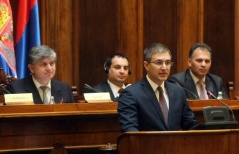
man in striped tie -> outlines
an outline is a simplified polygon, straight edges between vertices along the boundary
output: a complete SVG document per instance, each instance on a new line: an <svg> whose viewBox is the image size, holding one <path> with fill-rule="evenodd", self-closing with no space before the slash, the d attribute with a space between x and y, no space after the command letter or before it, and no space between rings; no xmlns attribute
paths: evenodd
<svg viewBox="0 0 239 154"><path fill-rule="evenodd" d="M196 43L190 48L189 55L188 64L189 68L186 70L182 72L172 75L168 80L181 86L185 89L186 97L189 99L209 99L211 98L207 96L206 91L207 90L213 93L213 95L217 97L219 92L222 92L224 98L228 98L227 93L224 88L223 86L223 82L222 78L213 74L209 73L211 67L212 61L212 51L210 47L207 44L203 43Z"/></svg>
<svg viewBox="0 0 239 154"><path fill-rule="evenodd" d="M54 50L45 45L41 45L39 46L33 47L30 51L28 55L28 67L31 72L31 75L27 77L11 82L6 88L8 90L12 93L32 93L34 102L36 104L49 104L51 96L54 96L55 102L56 103L72 103L74 102L73 95L71 89L68 84L57 80L51 79L54 77L56 69L56 64L57 56Z"/></svg>

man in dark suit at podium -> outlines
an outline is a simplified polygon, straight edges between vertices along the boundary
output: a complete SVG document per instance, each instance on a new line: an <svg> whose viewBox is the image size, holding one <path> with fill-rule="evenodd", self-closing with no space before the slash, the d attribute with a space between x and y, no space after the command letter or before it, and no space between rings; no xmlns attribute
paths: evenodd
<svg viewBox="0 0 239 154"><path fill-rule="evenodd" d="M144 66L147 72L147 74L143 79L132 85L123 90L120 95L118 103L118 108L119 120L121 127L121 132L132 131L173 131L181 129L186 130L199 128L200 124L196 119L192 111L189 107L183 88L172 83L166 81L170 73L170 69L173 64L170 50L165 46L159 43L152 44L144 50Z"/></svg>
<svg viewBox="0 0 239 154"><path fill-rule="evenodd" d="M117 102L120 92L127 86L130 84L126 85L126 81L131 72L129 68L129 61L127 57L124 54L120 53L113 53L107 57L105 62L104 65L104 70L107 75L108 76L107 81L102 82L92 88L97 90L100 92L109 92L110 94L111 99L113 102ZM90 90L90 91L87 92L95 92Z"/></svg>
<svg viewBox="0 0 239 154"><path fill-rule="evenodd" d="M74 102L73 95L71 89L68 84L60 81L55 80L51 79L54 77L56 69L55 63L56 63L57 56L54 50L44 45L40 45L42 46L33 47L30 51L28 55L28 67L31 71L31 75L22 79L17 80L10 83L6 88L6 89L12 93L32 93L33 95L33 99L35 104L48 104L51 96L54 96L55 103L70 103Z"/></svg>
<svg viewBox="0 0 239 154"><path fill-rule="evenodd" d="M207 44L203 43L196 43L190 48L189 55L188 63L189 69L186 70L177 74L172 75L168 80L173 83L177 84L183 87L185 91L187 99L209 99L211 98L207 96L206 91L207 90L214 94L214 96L218 96L219 91L222 92L222 97L224 98L228 98L227 93L223 87L223 81L221 77L209 73L211 65L211 49ZM203 89L201 90L200 86L201 87L202 85Z"/></svg>

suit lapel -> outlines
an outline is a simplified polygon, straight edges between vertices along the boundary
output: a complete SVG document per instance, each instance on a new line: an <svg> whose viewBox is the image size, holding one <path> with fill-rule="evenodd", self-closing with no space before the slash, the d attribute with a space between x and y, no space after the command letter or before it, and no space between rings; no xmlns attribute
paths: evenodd
<svg viewBox="0 0 239 154"><path fill-rule="evenodd" d="M205 80L206 84L206 90L212 92L214 95L216 92L214 90L212 83L210 80L210 79L207 75Z"/></svg>
<svg viewBox="0 0 239 154"><path fill-rule="evenodd" d="M186 88L190 90L191 90L192 93L196 94L198 98L199 98L199 97L196 87L192 78L189 71L186 72L185 89Z"/></svg>
<svg viewBox="0 0 239 154"><path fill-rule="evenodd" d="M166 81L165 83L165 88L167 91L169 103L169 107L168 118L168 128L170 125L172 116L174 111L175 111L174 109L175 105L174 104L175 100L174 102L175 98L175 93L172 87L173 86L170 86Z"/></svg>
<svg viewBox="0 0 239 154"><path fill-rule="evenodd" d="M55 102L58 103L60 102L63 96L62 93L61 89L56 83L54 80L51 80L51 95L54 96Z"/></svg>
<svg viewBox="0 0 239 154"><path fill-rule="evenodd" d="M150 101L150 104L151 102L157 112L160 118L164 123L167 128L167 126L165 122L163 114L161 109L157 98L154 91L149 83L146 78L146 76L142 81L142 85L141 83L143 91L147 94Z"/></svg>
<svg viewBox="0 0 239 154"><path fill-rule="evenodd" d="M32 79L32 76L30 76L27 78L26 87L26 91L30 93L32 93L35 105L36 104L43 104L42 100L38 91Z"/></svg>
<svg viewBox="0 0 239 154"><path fill-rule="evenodd" d="M117 102L118 100L118 98L115 98L115 97L112 90L109 85L107 81L105 83L104 81L103 87L104 91L111 93L110 94L110 96L113 102Z"/></svg>

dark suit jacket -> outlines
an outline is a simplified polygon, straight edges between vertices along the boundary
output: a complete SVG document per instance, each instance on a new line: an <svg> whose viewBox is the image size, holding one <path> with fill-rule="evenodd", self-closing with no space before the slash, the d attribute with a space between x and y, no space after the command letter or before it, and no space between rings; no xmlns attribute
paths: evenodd
<svg viewBox="0 0 239 154"><path fill-rule="evenodd" d="M6 88L8 90L12 93L32 93L33 95L33 99L35 104L43 104L42 100L38 91L33 81L32 76L28 76L28 77L11 82ZM68 84L65 83L60 81L55 80L51 80L51 95L54 96L55 102L56 103L60 103L63 98L63 100L64 103L72 103L74 102L73 95L71 89Z"/></svg>
<svg viewBox="0 0 239 154"><path fill-rule="evenodd" d="M170 82L178 83L179 84L184 88L185 88L186 97L189 99L199 99L199 96L197 92L196 85L195 85L190 73L189 69L188 69L183 72L181 72L177 74L172 75L168 80ZM228 98L227 93L223 87L223 83L222 78L219 77L215 75L211 74L207 74L206 77L206 81L205 79L206 85L206 89L211 92L212 92L217 98L219 90L220 92L221 90L223 94L223 98ZM213 99L213 97L208 97L211 99Z"/></svg>
<svg viewBox="0 0 239 154"><path fill-rule="evenodd" d="M110 86L107 81L100 83L97 85L93 87L95 89L99 91L100 92L109 92L111 99L113 102L118 102L118 98L115 98L115 97L111 88L110 87ZM93 92L95 91L90 91L90 90L87 92Z"/></svg>
<svg viewBox="0 0 239 154"><path fill-rule="evenodd" d="M121 127L121 132L130 131L170 131L182 129L187 130L196 128L200 126L188 104L183 88L169 82L165 82L165 87L167 90L169 98L169 106L168 121L168 125L166 125L160 106L154 91L145 76L142 80L128 87L121 92L118 103L118 108L119 120Z"/></svg>

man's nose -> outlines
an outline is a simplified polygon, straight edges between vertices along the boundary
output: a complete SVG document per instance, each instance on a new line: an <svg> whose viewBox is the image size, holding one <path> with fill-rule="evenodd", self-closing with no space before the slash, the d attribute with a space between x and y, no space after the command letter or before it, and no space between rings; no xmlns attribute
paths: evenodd
<svg viewBox="0 0 239 154"><path fill-rule="evenodd" d="M204 66L206 65L206 61L204 59L202 62L203 67Z"/></svg>
<svg viewBox="0 0 239 154"><path fill-rule="evenodd" d="M124 68L120 68L120 72L124 72L125 71Z"/></svg>
<svg viewBox="0 0 239 154"><path fill-rule="evenodd" d="M46 67L48 69L52 67L51 64L47 64Z"/></svg>
<svg viewBox="0 0 239 154"><path fill-rule="evenodd" d="M167 67L166 63L164 62L163 61L161 68L162 69L166 69Z"/></svg>

